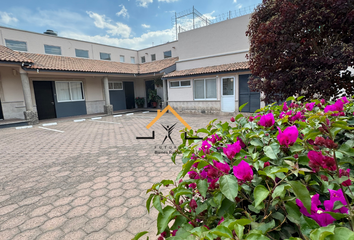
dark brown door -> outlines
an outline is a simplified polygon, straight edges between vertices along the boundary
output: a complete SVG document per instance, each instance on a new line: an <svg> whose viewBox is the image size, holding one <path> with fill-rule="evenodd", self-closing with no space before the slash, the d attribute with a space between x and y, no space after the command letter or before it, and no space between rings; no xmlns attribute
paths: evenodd
<svg viewBox="0 0 354 240"><path fill-rule="evenodd" d="M127 109L131 109L135 108L135 102L134 87L134 83L132 82L123 82L123 86L125 94L126 106Z"/></svg>
<svg viewBox="0 0 354 240"><path fill-rule="evenodd" d="M56 114L55 107L53 91L53 82L49 81L35 81L33 82L35 97L36 103L39 120L46 119L56 118Z"/></svg>
<svg viewBox="0 0 354 240"><path fill-rule="evenodd" d="M154 81L152 80L150 81L146 81L145 83L146 93L146 97L147 107L152 107L151 103L149 102L148 101L149 94L149 90L154 90L155 88Z"/></svg>

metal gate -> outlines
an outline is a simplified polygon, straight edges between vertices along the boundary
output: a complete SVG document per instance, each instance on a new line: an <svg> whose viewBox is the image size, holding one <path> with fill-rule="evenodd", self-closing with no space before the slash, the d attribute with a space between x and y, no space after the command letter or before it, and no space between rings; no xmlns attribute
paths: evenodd
<svg viewBox="0 0 354 240"><path fill-rule="evenodd" d="M252 75L248 74L245 74L247 75L239 75L239 106L244 105L242 104L248 103L242 110L242 112L254 112L258 109L260 108L260 93L258 92L251 92L248 86L248 82L249 78Z"/></svg>

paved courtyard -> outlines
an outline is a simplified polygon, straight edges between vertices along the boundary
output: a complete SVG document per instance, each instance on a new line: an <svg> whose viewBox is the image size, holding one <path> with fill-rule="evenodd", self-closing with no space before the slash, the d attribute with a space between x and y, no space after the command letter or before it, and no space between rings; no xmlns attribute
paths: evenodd
<svg viewBox="0 0 354 240"><path fill-rule="evenodd" d="M179 130L185 127L171 113L163 115L148 131L145 127L157 114L152 113L137 113L118 117L108 116L101 119L87 119L81 122L73 122L75 118L63 121L58 120L57 125L49 126L38 125L25 129L0 129L0 240L9 239L25 240L30 239L115 239L130 240L138 231L149 231L150 239L156 239L156 223L157 211L153 210L148 214L145 207L146 191L153 183L165 179L175 179L180 169L180 160L176 166L172 163L168 154L155 154L155 151L168 151L160 148L174 147L168 138L162 146L161 144L168 132L160 125L169 126L177 123L171 138L177 146L181 143ZM205 126L211 119L229 120L229 116L197 115L180 115L194 129ZM152 136L152 131L155 131L155 139L138 140L135 138Z"/></svg>

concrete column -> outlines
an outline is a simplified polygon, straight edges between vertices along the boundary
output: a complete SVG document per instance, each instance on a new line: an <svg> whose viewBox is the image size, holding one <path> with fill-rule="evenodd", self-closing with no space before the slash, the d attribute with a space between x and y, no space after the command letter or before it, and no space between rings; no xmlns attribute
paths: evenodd
<svg viewBox="0 0 354 240"><path fill-rule="evenodd" d="M108 81L108 77L104 77L103 79L104 87L105 99L104 112L109 115L112 115L113 113L113 107L110 103L109 86Z"/></svg>
<svg viewBox="0 0 354 240"><path fill-rule="evenodd" d="M31 125L34 124L38 124L38 114L33 109L33 104L32 99L31 92L28 75L26 72L21 69L20 70L20 74L22 85L24 96L26 110L24 113L25 119L29 121L27 122Z"/></svg>
<svg viewBox="0 0 354 240"><path fill-rule="evenodd" d="M164 109L168 104L167 103L168 99L167 101L167 86L168 88L167 84L167 80L165 79L163 79L163 104L162 108Z"/></svg>

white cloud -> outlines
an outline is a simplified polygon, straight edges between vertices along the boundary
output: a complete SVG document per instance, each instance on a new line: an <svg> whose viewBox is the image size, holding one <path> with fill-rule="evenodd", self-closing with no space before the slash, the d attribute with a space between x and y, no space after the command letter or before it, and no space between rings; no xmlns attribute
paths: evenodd
<svg viewBox="0 0 354 240"><path fill-rule="evenodd" d="M144 24L140 25L144 28L150 28L150 25Z"/></svg>
<svg viewBox="0 0 354 240"><path fill-rule="evenodd" d="M125 38L129 38L129 37L131 33L131 29L128 25L118 22L114 23L116 24L111 24L112 20L104 15L101 15L97 13L95 13L91 11L87 11L87 13L94 21L95 26L101 29L107 29L106 31L109 35L114 36Z"/></svg>
<svg viewBox="0 0 354 240"><path fill-rule="evenodd" d="M237 3L237 0L233 0L233 3Z"/></svg>
<svg viewBox="0 0 354 240"><path fill-rule="evenodd" d="M122 9L118 12L116 14L117 16L121 16L125 18L129 18L130 17L128 12L124 5L122 4L118 6L122 7Z"/></svg>
<svg viewBox="0 0 354 240"><path fill-rule="evenodd" d="M147 8L148 6L148 4L153 3L153 0L135 0L138 2L138 6L144 7Z"/></svg>
<svg viewBox="0 0 354 240"><path fill-rule="evenodd" d="M10 13L0 11L0 23L2 23L8 25L13 25L18 22L18 19L16 17L12 17L12 14Z"/></svg>

